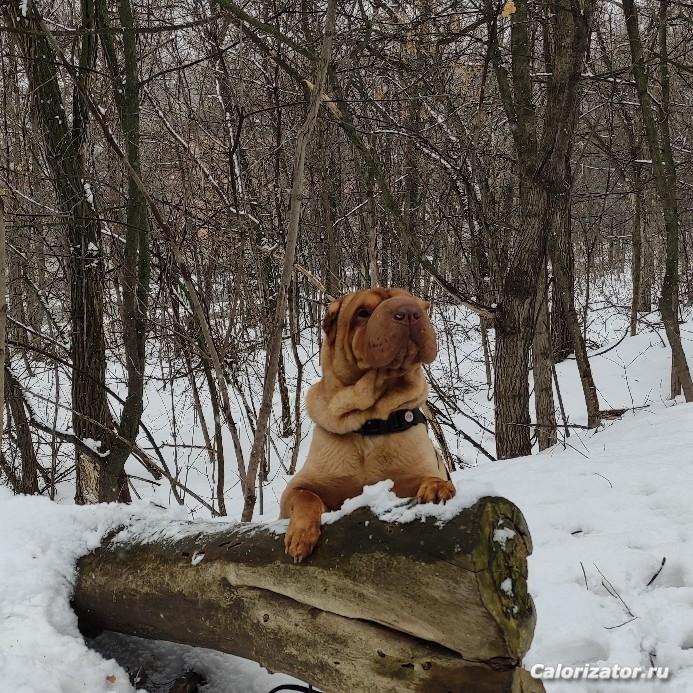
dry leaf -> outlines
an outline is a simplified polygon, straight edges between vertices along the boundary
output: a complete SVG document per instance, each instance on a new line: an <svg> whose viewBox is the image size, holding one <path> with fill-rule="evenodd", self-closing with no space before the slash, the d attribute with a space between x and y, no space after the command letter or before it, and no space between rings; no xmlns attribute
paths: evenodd
<svg viewBox="0 0 693 693"><path fill-rule="evenodd" d="M115 684L117 680L117 678L115 675L111 674L106 676L106 682L109 684Z"/></svg>
<svg viewBox="0 0 693 693"><path fill-rule="evenodd" d="M507 18L516 12L516 6L513 0L507 0L502 10L501 15L502 17Z"/></svg>

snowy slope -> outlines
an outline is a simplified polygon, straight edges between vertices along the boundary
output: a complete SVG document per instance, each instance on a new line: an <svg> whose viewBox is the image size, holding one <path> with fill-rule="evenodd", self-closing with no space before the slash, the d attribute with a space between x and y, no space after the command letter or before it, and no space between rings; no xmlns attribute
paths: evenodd
<svg viewBox="0 0 693 693"><path fill-rule="evenodd" d="M693 691L693 405L659 406L628 415L604 432L571 437L571 449L546 451L542 455L479 467L468 475L491 484L497 492L511 499L523 510L534 540L534 552L529 564L529 585L537 606L538 620L534 643L525 663L580 665L587 663L627 666L669 666L673 674L665 689L682 693ZM652 690L654 682L567 682L546 684L549 691L572 693L626 690ZM662 564L667 559L659 575L647 586ZM464 483L465 473L456 476L458 483Z"/></svg>

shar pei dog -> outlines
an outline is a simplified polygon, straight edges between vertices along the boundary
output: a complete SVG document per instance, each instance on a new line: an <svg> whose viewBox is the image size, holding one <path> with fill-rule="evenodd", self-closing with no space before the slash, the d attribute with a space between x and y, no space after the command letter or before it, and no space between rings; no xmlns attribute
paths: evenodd
<svg viewBox="0 0 693 693"><path fill-rule="evenodd" d="M322 378L310 388L307 397L307 411L315 426L306 462L289 483L281 498L280 517L290 519L285 538L285 550L297 563L311 554L320 536L321 513L339 508L344 501L360 494L364 486L388 479L394 481L394 492L401 497L415 497L418 502L444 502L455 496L455 489L428 435L425 418L419 408L427 400L428 386L421 366L432 362L437 354L436 335L426 311L430 304L401 289L376 288L347 294L329 305L323 325L325 335L320 357Z"/></svg>

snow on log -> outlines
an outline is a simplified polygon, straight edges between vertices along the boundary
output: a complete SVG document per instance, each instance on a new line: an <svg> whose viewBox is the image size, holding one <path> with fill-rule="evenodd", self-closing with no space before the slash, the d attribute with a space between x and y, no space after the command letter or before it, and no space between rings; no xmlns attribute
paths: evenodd
<svg viewBox="0 0 693 693"><path fill-rule="evenodd" d="M520 665L534 635L535 611L526 583L530 536L522 514L510 501L487 496L444 522L434 516L407 523L387 522L363 507L325 527L315 553L302 564L295 564L284 554L283 535L275 525L192 523L155 528L134 525L109 535L98 549L81 559L73 604L83 626L205 647L245 657L333 692L401 693L405 691L494 693L544 690L539 682L532 681Z"/></svg>

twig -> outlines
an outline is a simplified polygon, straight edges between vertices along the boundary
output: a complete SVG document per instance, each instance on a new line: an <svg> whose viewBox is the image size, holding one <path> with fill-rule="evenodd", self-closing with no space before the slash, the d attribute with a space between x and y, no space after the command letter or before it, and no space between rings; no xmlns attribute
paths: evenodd
<svg viewBox="0 0 693 693"><path fill-rule="evenodd" d="M645 587L649 587L661 573L664 566L666 562L666 557L663 557L661 561L660 567L658 569L647 583Z"/></svg>
<svg viewBox="0 0 693 693"><path fill-rule="evenodd" d="M616 629L628 624L629 623L640 617L636 616L633 616L633 617L620 624L613 626L605 626L604 628L608 630Z"/></svg>
<svg viewBox="0 0 693 693"><path fill-rule="evenodd" d="M618 600L622 605L626 611L629 616L635 618L635 616L628 605L625 602L611 582L606 577L595 563L594 565L597 570L602 578L602 584L609 594Z"/></svg>
<svg viewBox="0 0 693 693"><path fill-rule="evenodd" d="M609 484L611 488L613 488L613 484L612 483L609 479L601 474L597 473L598 472L593 472L593 476L594 475L598 476L606 480Z"/></svg>

